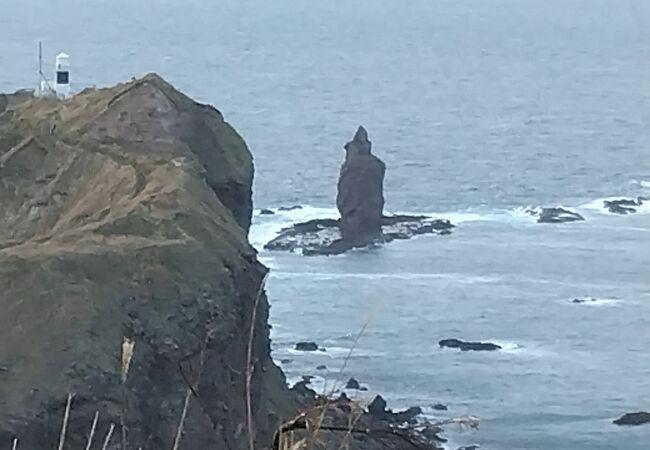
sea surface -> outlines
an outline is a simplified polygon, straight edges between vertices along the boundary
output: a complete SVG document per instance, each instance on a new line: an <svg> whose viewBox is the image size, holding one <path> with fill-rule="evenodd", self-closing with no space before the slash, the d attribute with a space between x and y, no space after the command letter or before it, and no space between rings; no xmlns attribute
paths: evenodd
<svg viewBox="0 0 650 450"><path fill-rule="evenodd" d="M473 443L492 450L642 450L650 448L650 427L618 428L610 422L623 413L650 408L650 207L628 216L614 216L601 207L606 197L650 195L650 0L332 0L328 1L286 0L148 0L1 0L0 5L0 93L37 85L36 42L43 40L47 72L59 50L71 54L73 87L104 86L155 70L196 99L216 105L247 140L256 162L255 202L257 209L301 204L303 209L255 218L250 238L273 273L269 281L273 350L291 382L312 374L316 388L332 393L351 375L370 389L360 399L381 392L395 409L420 404L433 419L473 415L482 420L478 432L449 427L450 448ZM451 236L426 236L335 257L314 257L264 252L261 247L284 226L308 218L336 216L333 197L344 145L361 123L368 129L376 152L389 166L385 186L388 211L422 213L450 219L457 227ZM585 223L539 225L524 212L526 207L565 206L585 215ZM497 342L505 348L500 352L474 353L439 349L437 341L449 337ZM306 355L291 350L297 340L314 340L328 350ZM572 304L574 297L594 297L596 302ZM450 406L444 413L432 409L438 401Z"/></svg>

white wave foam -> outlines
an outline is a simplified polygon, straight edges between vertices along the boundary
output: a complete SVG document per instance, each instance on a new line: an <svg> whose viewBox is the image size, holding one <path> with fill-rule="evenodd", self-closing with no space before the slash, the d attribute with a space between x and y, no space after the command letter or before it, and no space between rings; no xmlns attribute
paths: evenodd
<svg viewBox="0 0 650 450"><path fill-rule="evenodd" d="M591 297L585 297L579 299L585 301L579 302L574 302L572 299L569 303L582 306L592 306L596 307L609 306L616 306L622 304L623 300L619 299L609 298L599 299Z"/></svg>
<svg viewBox="0 0 650 450"><path fill-rule="evenodd" d="M275 214L261 215L257 210L253 218L249 237L252 244L257 250L262 250L263 246L277 236L281 230L294 224L316 219L338 219L338 212L336 208L325 208L306 205L298 209L288 211L277 208L271 209ZM400 211L395 214L421 215L435 219L445 219L456 225L465 223L478 222L496 222L510 224L523 224L534 223L538 220L530 211L540 210L540 207L522 207L510 209L498 209L490 211L483 211L475 209L468 209L460 211L442 212L426 212ZM594 213L612 215L604 206L605 201L637 197L613 196L593 200L575 207L559 205L559 207L580 212ZM650 201L644 201L642 205L634 208L637 210L636 214L650 214ZM638 181L639 186L650 189L650 181Z"/></svg>
<svg viewBox="0 0 650 450"><path fill-rule="evenodd" d="M259 250L267 243L277 236L281 230L294 224L316 219L335 219L339 217L337 209L307 206L289 211L282 211L277 208L271 209L275 214L263 215L259 214L259 210L255 212L252 222L249 238L253 246ZM470 209L456 212L425 212L401 211L393 214L421 215L435 219L442 219L447 220L456 225L464 223L485 221L490 222L518 223L525 222L535 222L535 218L526 212L527 208L520 207L511 210L503 209L490 212L482 212Z"/></svg>
<svg viewBox="0 0 650 450"><path fill-rule="evenodd" d="M338 211L334 208L324 208L309 206L304 206L299 209L295 209L290 211L282 211L277 208L271 209L275 213L272 215L260 215L258 210L254 214L249 235L250 243L259 250L262 250L263 246L277 236L281 230L293 224L307 221L315 219L334 219L338 218Z"/></svg>
<svg viewBox="0 0 650 450"><path fill-rule="evenodd" d="M334 359L346 359L350 353L350 347L326 346L322 349L311 352L300 351L292 347L287 348L284 350L287 354L306 356L325 356ZM351 355L351 359L375 357L383 356L383 353L370 351L360 348L355 348Z"/></svg>
<svg viewBox="0 0 650 450"><path fill-rule="evenodd" d="M634 186L638 186L645 189L650 189L650 180L631 180L630 183L630 185Z"/></svg>
<svg viewBox="0 0 650 450"><path fill-rule="evenodd" d="M389 280L401 280L406 281L424 279L431 279L452 280L461 283L493 283L498 282L502 279L497 276L483 276L459 273L362 273L300 272L276 271L272 275L279 279L304 278L308 278L320 281L347 279L378 280L388 279Z"/></svg>
<svg viewBox="0 0 650 450"><path fill-rule="evenodd" d="M511 354L515 354L522 353L526 351L525 347L521 345L511 341L507 341L491 340L494 344L499 345L501 348L500 352L505 353Z"/></svg>

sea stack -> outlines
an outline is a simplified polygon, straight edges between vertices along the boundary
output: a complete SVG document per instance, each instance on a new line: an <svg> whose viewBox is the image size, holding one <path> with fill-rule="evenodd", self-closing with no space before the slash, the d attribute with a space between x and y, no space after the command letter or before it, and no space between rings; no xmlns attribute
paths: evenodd
<svg viewBox="0 0 650 450"><path fill-rule="evenodd" d="M372 154L372 144L368 138L368 134L364 127L360 126L357 130L352 140L345 145L346 155L345 160L341 168L338 182L336 203L341 217L340 222L341 236L343 240L351 242L364 242L382 237L383 206L384 208L383 183L386 166L378 157Z"/></svg>

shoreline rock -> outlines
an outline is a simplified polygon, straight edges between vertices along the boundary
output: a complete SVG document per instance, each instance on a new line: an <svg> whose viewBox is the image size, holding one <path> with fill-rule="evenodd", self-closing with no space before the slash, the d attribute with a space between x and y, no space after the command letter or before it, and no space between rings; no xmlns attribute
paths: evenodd
<svg viewBox="0 0 650 450"><path fill-rule="evenodd" d="M418 416L422 414L422 409L419 407L410 407L403 411L394 412L387 407L387 403L381 395L377 395L369 405L368 410L369 414L381 420L392 423L404 423L415 424Z"/></svg>

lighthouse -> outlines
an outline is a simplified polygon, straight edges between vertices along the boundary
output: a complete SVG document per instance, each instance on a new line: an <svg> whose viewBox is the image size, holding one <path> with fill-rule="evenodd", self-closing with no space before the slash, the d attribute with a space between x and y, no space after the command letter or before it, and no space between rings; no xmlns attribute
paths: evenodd
<svg viewBox="0 0 650 450"><path fill-rule="evenodd" d="M54 79L48 79L43 72L42 66L42 45L39 41L38 50L38 67L40 83L37 96L46 97L55 97L61 99L67 98L71 95L70 80L71 82L70 71L71 67L69 54L64 53L60 53L56 56L55 63Z"/></svg>
<svg viewBox="0 0 650 450"><path fill-rule="evenodd" d="M70 94L70 58L68 54L64 53L59 53L56 57L55 79L54 88L57 97L62 98L67 98Z"/></svg>

